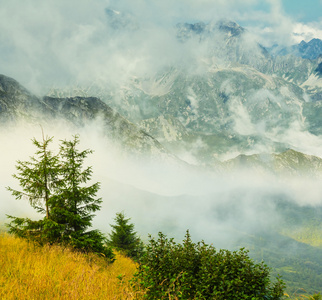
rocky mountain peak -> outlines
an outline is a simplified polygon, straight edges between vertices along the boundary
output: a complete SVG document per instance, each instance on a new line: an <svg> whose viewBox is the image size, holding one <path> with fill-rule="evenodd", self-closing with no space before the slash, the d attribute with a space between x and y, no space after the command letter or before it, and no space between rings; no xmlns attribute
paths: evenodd
<svg viewBox="0 0 322 300"><path fill-rule="evenodd" d="M299 57L306 59L314 60L318 58L322 53L322 40L315 38L306 43L303 39L299 44L298 44L288 47L280 47L276 45L275 45L269 49L268 50L273 54L277 56L283 56L288 55L290 54L294 56Z"/></svg>
<svg viewBox="0 0 322 300"><path fill-rule="evenodd" d="M19 116L23 116L27 114L33 115L34 110L43 111L44 107L42 101L32 94L15 80L11 78L4 75L0 75L0 117L1 122L7 121L11 121L15 122Z"/></svg>
<svg viewBox="0 0 322 300"><path fill-rule="evenodd" d="M31 94L14 79L1 74L0 75L0 95L4 93L8 96L9 95L18 94L16 93L27 94Z"/></svg>
<svg viewBox="0 0 322 300"><path fill-rule="evenodd" d="M234 21L226 20L222 20L217 23L219 29L224 32L229 34L230 36L234 36L234 37L242 35L245 31L245 29L235 22Z"/></svg>

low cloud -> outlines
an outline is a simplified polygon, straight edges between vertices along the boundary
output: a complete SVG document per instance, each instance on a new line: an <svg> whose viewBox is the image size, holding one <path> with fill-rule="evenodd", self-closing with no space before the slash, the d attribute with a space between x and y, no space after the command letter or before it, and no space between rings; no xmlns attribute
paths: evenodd
<svg viewBox="0 0 322 300"><path fill-rule="evenodd" d="M93 166L93 182L100 181L101 187L98 196L103 198L102 208L94 219L93 226L108 233L116 213L122 211L131 219L140 235L145 239L148 233L156 235L159 230L177 238L181 239L188 228L191 232L194 239L204 239L208 242L214 242L216 247L227 247L246 234L256 233L260 231L270 231L279 224L281 217L276 209L276 199L285 199L299 205L320 206L322 190L318 181L307 178L276 178L270 175L260 174L253 170L222 173L169 163L154 162L134 159L119 152L117 147L107 139L102 137L100 132L96 130L99 124L95 123L79 130L81 140L80 149L90 148L94 150L93 154L87 157L86 164ZM2 184L0 191L1 222L6 221L5 214L35 218L40 217L30 207L26 200L15 200L4 187L9 186L19 189L18 182L10 176L16 172L15 168L16 160L27 160L33 155L35 150L30 140L31 137L41 138L41 132L38 126L31 126L12 129L0 134L1 145L7 145L0 159L1 166L0 177ZM54 136L53 150L57 150L60 139L70 139L75 130L64 127L59 128L59 124L55 127L44 127L45 132L50 136Z"/></svg>

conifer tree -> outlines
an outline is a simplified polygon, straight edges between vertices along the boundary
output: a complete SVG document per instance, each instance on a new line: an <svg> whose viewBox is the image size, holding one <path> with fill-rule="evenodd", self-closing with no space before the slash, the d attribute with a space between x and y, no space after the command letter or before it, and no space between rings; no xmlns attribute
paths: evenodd
<svg viewBox="0 0 322 300"><path fill-rule="evenodd" d="M52 195L58 184L59 180L58 181L59 165L58 156L53 154L48 148L49 143L51 143L54 137L43 137L43 141L39 143L36 139L32 139L33 144L39 149L35 152L37 157L30 157L31 161L17 161L18 165L16 167L18 174L14 174L13 177L19 180L22 191L15 190L9 187L7 189L18 199L27 198L29 201L31 206L36 209L40 213L46 213L46 218L50 219L50 203Z"/></svg>
<svg viewBox="0 0 322 300"><path fill-rule="evenodd" d="M139 237L137 237L137 233L134 230L134 224L129 223L130 218L126 219L124 214L122 211L121 213L117 213L115 219L114 219L116 224L111 226L113 229L109 237L109 245L117 250L122 252L126 255L135 259L139 258L143 252L143 244Z"/></svg>
<svg viewBox="0 0 322 300"><path fill-rule="evenodd" d="M56 239L60 227L52 221L51 216L52 204L53 196L60 183L59 176L59 163L58 156L53 154L48 148L48 145L52 142L53 138L45 137L43 136L43 140L39 141L32 139L33 144L37 147L36 156L30 157L30 161L17 161L16 170L17 168L18 173L13 175L19 182L22 189L21 191L6 187L16 199L26 198L32 207L42 214L46 214L44 220L34 221L27 218L20 218L11 216L7 216L12 220L8 226L10 232L22 237L26 237L38 239L39 241L50 237L50 241Z"/></svg>
<svg viewBox="0 0 322 300"><path fill-rule="evenodd" d="M92 173L92 167L88 167L83 170L84 159L94 151L86 149L82 151L77 150L77 145L80 143L79 138L76 134L71 141L61 141L60 153L61 167L60 172L63 179L55 198L55 218L61 223L66 223L66 233L79 232L84 231L89 227L94 216L92 213L100 209L101 199L95 199L96 193L98 192L100 184L98 182L88 186L84 185L91 179ZM59 213L59 208L65 209L60 214Z"/></svg>
<svg viewBox="0 0 322 300"><path fill-rule="evenodd" d="M61 166L60 172L63 180L54 199L53 219L59 224L64 224L64 230L62 239L76 248L81 250L99 252L111 258L113 256L110 248L105 247L106 239L100 231L96 230L87 230L91 225L94 213L100 209L101 199L95 197L100 185L98 182L88 186L85 184L91 179L92 173L92 167L83 168L84 159L94 151L88 149L80 151L76 148L80 141L78 135L75 135L71 141L65 140L61 142L60 152Z"/></svg>

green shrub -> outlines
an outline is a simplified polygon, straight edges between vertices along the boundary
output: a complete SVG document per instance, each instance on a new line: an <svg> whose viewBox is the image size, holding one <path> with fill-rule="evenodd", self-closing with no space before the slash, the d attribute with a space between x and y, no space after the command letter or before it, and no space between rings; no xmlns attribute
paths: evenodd
<svg viewBox="0 0 322 300"><path fill-rule="evenodd" d="M146 290L146 299L248 299L256 300L261 299L273 300L281 299L283 295L284 284L282 280L278 278L274 284L271 283L269 275L269 269L264 263L256 264L249 258L247 251L243 249L233 252L226 250L221 250L217 251L213 246L200 242L196 244L192 242L188 231L182 244L175 243L173 239L168 239L164 234L160 233L157 240L151 237L147 246L145 255L141 258L139 267L133 282L140 287Z"/></svg>

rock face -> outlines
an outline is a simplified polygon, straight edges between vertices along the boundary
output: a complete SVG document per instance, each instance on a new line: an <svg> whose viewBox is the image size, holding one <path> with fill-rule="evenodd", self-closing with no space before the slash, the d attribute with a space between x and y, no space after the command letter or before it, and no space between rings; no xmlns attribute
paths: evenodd
<svg viewBox="0 0 322 300"><path fill-rule="evenodd" d="M19 119L27 119L32 120L37 118L37 112L43 113L46 109L45 104L39 99L33 95L23 87L15 80L0 74L0 119L1 123L8 122L15 122Z"/></svg>
<svg viewBox="0 0 322 300"><path fill-rule="evenodd" d="M166 152L159 142L151 136L146 133L134 124L130 122L120 115L99 99L95 97L80 97L62 98L44 97L43 100L46 105L53 111L56 118L61 118L68 121L77 126L84 126L92 121L99 120L107 137L119 142L124 146L130 149L136 149L138 152L147 153L157 152L166 154Z"/></svg>
<svg viewBox="0 0 322 300"><path fill-rule="evenodd" d="M138 125L145 130L144 131L150 134L155 137L157 137L160 142L164 143L175 141L180 141L188 137L190 132L186 129L180 121L172 116L164 116L162 115L156 119L145 119Z"/></svg>
<svg viewBox="0 0 322 300"><path fill-rule="evenodd" d="M322 159L318 157L314 156L306 155L291 149L278 154L264 154L244 155L240 155L233 159L227 161L223 163L226 168L233 170L237 168L243 168L255 170L261 173L270 173L284 175L296 175L301 174L301 176L310 176L308 178L321 177L322 171Z"/></svg>
<svg viewBox="0 0 322 300"><path fill-rule="evenodd" d="M253 68L262 73L272 76L277 76L299 86L315 100L320 100L322 93L322 80L319 70L322 54L322 41L318 39L314 39L307 43L303 41L299 44L286 48L281 48L277 46L267 49L257 43L253 39L245 29L236 23L231 21L221 21L214 24L211 23L207 24L202 23L190 24L187 23L178 25L178 38L183 41L198 37L200 42L210 46L209 53L209 59L222 63L225 62L226 66L233 67L237 64Z"/></svg>
<svg viewBox="0 0 322 300"><path fill-rule="evenodd" d="M62 119L72 126L82 127L98 119L105 136L119 143L123 147L138 153L158 153L161 155L168 155L166 151L158 141L146 133L137 126L127 120L99 99L94 97L81 97L61 98L45 97L41 99L33 95L12 78L0 74L0 123L5 127L8 123L13 124L20 122L26 122L40 124L51 124L58 119Z"/></svg>

